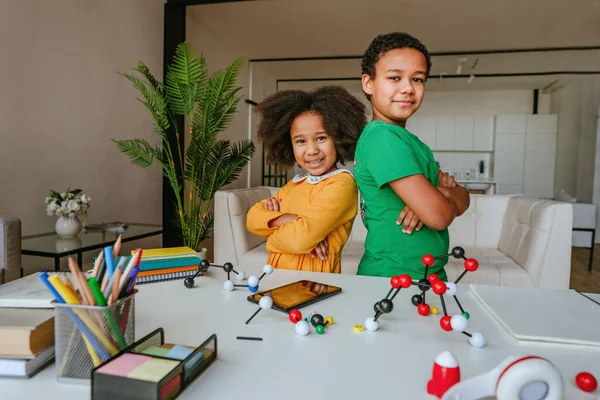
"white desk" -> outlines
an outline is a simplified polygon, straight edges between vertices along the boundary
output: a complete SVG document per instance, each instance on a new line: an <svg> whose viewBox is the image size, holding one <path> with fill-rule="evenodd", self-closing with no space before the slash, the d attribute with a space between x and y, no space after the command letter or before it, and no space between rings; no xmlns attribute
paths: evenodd
<svg viewBox="0 0 600 400"><path fill-rule="evenodd" d="M293 325L283 313L273 310L262 311L246 326L246 321L258 307L245 300L249 293L245 288L226 293L222 288L224 272L211 268L211 276L197 278L195 289L186 289L181 281L142 285L136 299L136 339L162 326L168 342L199 345L212 333L218 334L218 359L178 398L185 399L308 399L356 399L360 398L395 399L436 399L426 393L426 384L430 377L434 359L442 350L449 350L458 357L462 380L494 367L507 356L533 354L548 358L560 368L573 399L590 399L573 384L577 372L588 371L600 379L600 349L557 345L519 345L480 306L465 286L460 286L458 296L463 306L471 315L468 331L479 331L485 335L488 344L482 349L471 348L464 334L444 331L439 327L439 316L420 317L409 298L417 292L416 287L401 291L395 299L393 313L381 316L379 332L353 333L353 324L363 324L366 317L373 316L373 303L385 297L390 287L388 279L341 275L302 273L278 270L262 279L261 290L302 279L310 279L341 286L343 293L302 310L306 316L313 311L333 316L336 324L326 328L325 334L317 335L313 328L308 336L302 337L295 334ZM56 383L55 366L50 366L29 380L0 379L0 399L90 399L90 386ZM236 340L237 335L264 337L262 342ZM459 312L453 302L447 301L449 314ZM428 303L439 306L439 300L430 293ZM551 310L539 310L549 314L549 323L553 323Z"/></svg>

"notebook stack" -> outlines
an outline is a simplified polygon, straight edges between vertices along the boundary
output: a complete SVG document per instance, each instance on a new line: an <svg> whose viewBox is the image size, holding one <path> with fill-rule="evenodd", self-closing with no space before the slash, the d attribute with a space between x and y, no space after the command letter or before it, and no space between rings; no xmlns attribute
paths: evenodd
<svg viewBox="0 0 600 400"><path fill-rule="evenodd" d="M140 271L137 276L136 280L136 284L142 284L172 280L181 279L194 275L198 269L201 259L193 249L188 247L175 247L169 248L147 249L143 251L140 266Z"/></svg>

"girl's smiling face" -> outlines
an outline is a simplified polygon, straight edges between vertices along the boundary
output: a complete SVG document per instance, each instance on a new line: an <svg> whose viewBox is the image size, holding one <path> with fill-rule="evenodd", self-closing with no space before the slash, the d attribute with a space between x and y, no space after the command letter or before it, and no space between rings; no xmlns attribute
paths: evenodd
<svg viewBox="0 0 600 400"><path fill-rule="evenodd" d="M312 112L305 112L294 119L290 132L293 150L296 161L300 167L313 176L318 176L323 175L336 169L337 153L333 139L328 135L323 126L322 119L319 114Z"/></svg>

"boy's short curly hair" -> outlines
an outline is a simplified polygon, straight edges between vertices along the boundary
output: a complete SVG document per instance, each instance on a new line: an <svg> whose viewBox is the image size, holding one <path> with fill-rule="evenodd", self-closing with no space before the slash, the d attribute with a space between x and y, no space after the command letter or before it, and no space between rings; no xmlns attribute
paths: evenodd
<svg viewBox="0 0 600 400"><path fill-rule="evenodd" d="M342 87L336 86L324 86L310 92L299 90L289 90L281 91L271 95L256 107L256 111L262 115L262 119L259 125L257 135L260 141L264 143L268 162L283 167L292 167L295 163L290 131L295 118L304 113L311 112L318 114L322 119L323 126L328 135L333 139L337 154L337 162L342 163L353 161L357 141L366 122L366 106Z"/></svg>
<svg viewBox="0 0 600 400"><path fill-rule="evenodd" d="M377 36L371 43L363 55L361 63L362 74L366 74L373 78L375 77L375 66L379 59L387 52L395 49L410 48L417 50L423 54L426 60L427 66L426 76L429 76L432 64L430 56L426 46L422 44L419 40L407 33L401 32L395 32Z"/></svg>

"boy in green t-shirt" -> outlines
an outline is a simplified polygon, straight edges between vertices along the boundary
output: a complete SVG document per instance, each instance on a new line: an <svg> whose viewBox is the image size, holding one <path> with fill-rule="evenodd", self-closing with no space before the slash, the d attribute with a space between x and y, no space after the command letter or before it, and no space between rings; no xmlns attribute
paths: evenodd
<svg viewBox="0 0 600 400"><path fill-rule="evenodd" d="M358 274L389 277L406 273L414 279L423 278L424 268L420 258L426 254L438 255L447 254L449 249L448 225L468 208L470 201L468 191L455 183L453 178L440 170L430 148L416 136L405 129L406 120L417 111L423 100L426 81L431 67L431 61L426 47L415 38L405 33L396 32L376 37L364 54L362 60L362 88L371 103L373 111L373 120L365 126L357 144L354 172L361 196L361 216L368 231L365 243L365 251L358 268ZM441 280L448 280L444 268L446 258L437 260L429 272L439 274Z"/></svg>

